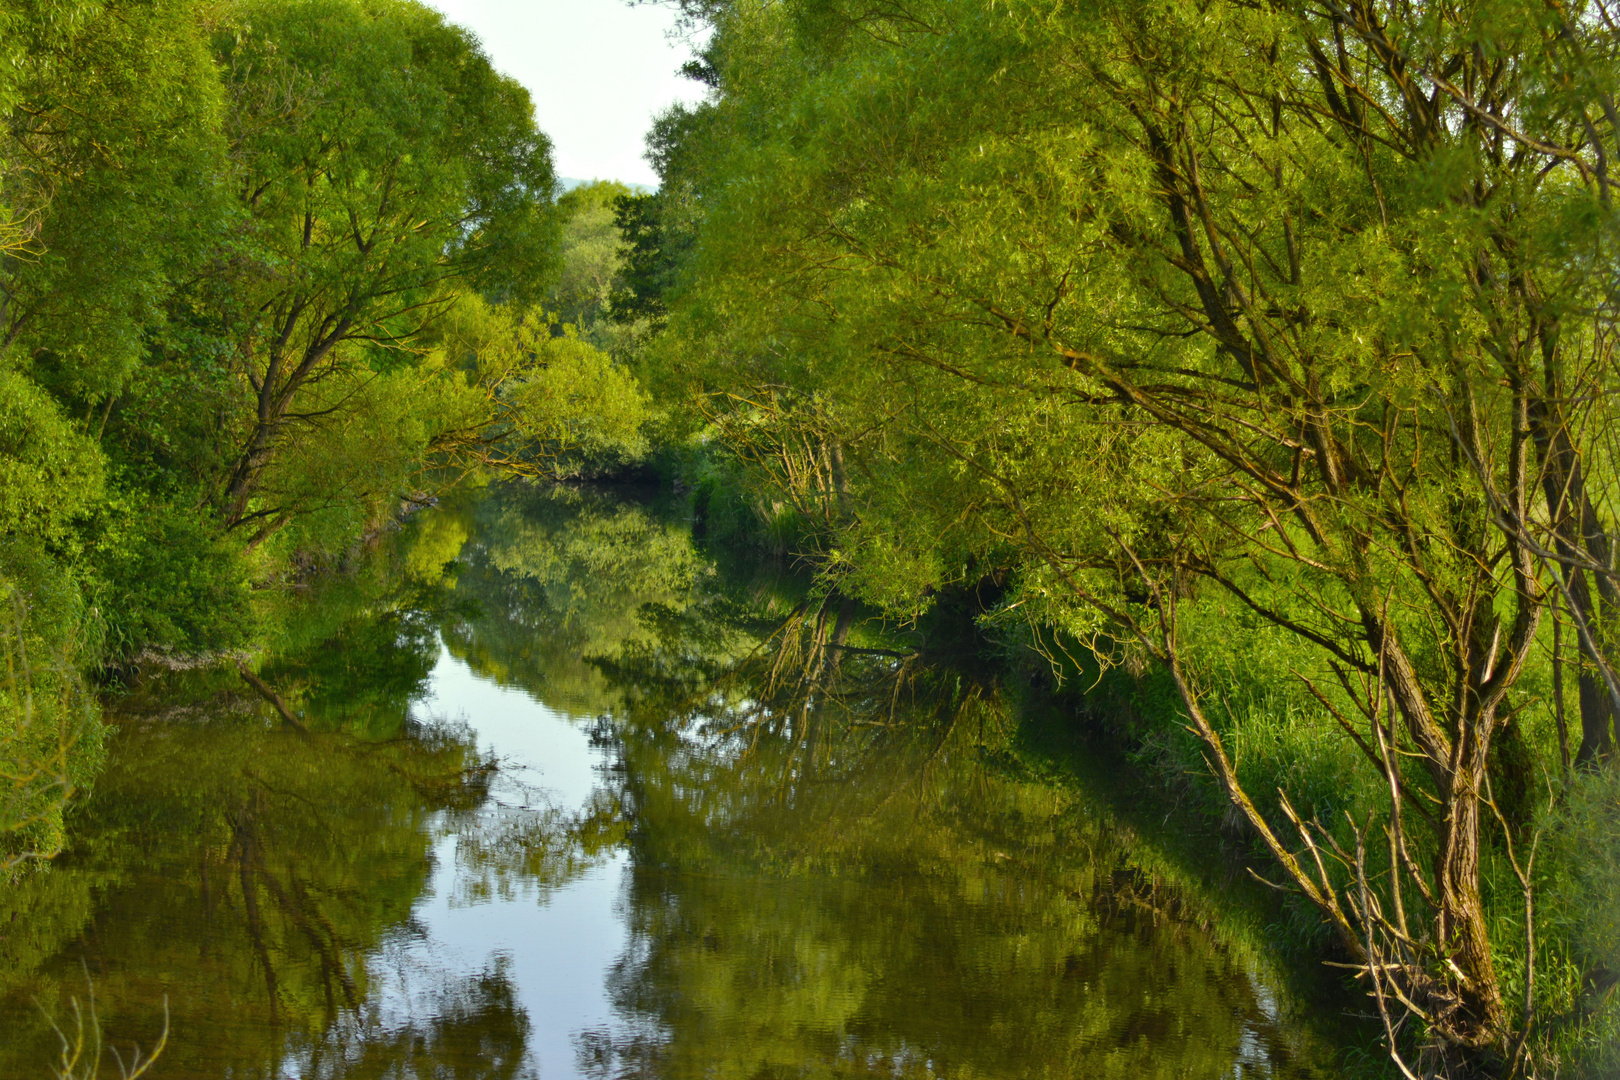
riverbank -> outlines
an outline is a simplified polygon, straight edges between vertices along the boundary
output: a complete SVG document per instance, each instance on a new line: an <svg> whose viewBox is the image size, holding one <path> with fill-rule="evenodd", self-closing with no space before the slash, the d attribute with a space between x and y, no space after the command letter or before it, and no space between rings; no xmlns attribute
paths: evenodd
<svg viewBox="0 0 1620 1080"><path fill-rule="evenodd" d="M1290 886L1279 891L1259 886L1253 875L1278 883L1287 875L1210 768L1207 744L1190 726L1183 701L1164 665L1090 626L1089 637L1030 618L1005 605L1018 569L990 560L961 567L954 586L926 595L893 643L903 649L953 653L1004 674L1033 718L1039 768L1064 774L1097 755L1132 777L1130 803L1187 837L1192 859L1166 853L1167 878L1211 896L1228 890L1207 883L1242 878L1247 897L1234 932L1258 956L1299 976L1307 997L1353 1011L1364 1009L1361 986L1327 967L1355 963L1321 912ZM1501 732L1488 779L1493 807L1508 835L1485 845L1481 871L1482 895L1507 996L1524 1002L1533 967L1536 1020L1528 1041L1541 1063L1581 1076L1604 1077L1620 1064L1620 996L1615 964L1620 958L1620 808L1613 769L1587 768L1554 780L1534 763L1558 760L1561 742L1549 665L1540 664L1522 679L1523 697ZM1267 819L1287 821L1283 792L1304 825L1347 851L1354 847L1355 823L1375 820L1388 794L1384 779L1366 769L1367 748L1344 736L1345 716L1332 723L1332 698L1303 674L1319 662L1308 646L1229 599L1183 605L1179 627L1185 661L1202 671L1198 689L1204 711L1234 762L1236 777ZM791 551L821 574L821 589L833 588L849 567L826 523L770 499L770 485L725 462L726 449L719 447L674 460L697 518L717 521L716 542ZM1513 846L1540 852L1532 880L1536 941L1525 937L1525 887L1514 864ZM1386 1067L1382 1055L1370 1054L1365 1064L1375 1072Z"/></svg>

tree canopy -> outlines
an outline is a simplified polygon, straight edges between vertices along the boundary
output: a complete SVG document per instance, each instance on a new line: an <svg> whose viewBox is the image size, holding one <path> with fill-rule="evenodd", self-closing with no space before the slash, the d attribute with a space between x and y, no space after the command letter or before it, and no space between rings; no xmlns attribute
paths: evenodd
<svg viewBox="0 0 1620 1080"><path fill-rule="evenodd" d="M230 0L27 0L0 11L0 590L16 608L0 619L0 645L31 662L5 670L0 756L20 794L2 824L59 819L59 797L93 775L100 730L78 706L50 712L46 682L81 695L81 674L165 654L209 655L262 642L267 626L250 589L346 550L473 469L544 474L642 455L649 404L620 361L580 338L551 339L561 290L605 292L615 256L602 242L603 203L559 202L549 140L536 126L528 92L493 68L474 35L411 0ZM49 840L16 851L49 854Z"/></svg>
<svg viewBox="0 0 1620 1080"><path fill-rule="evenodd" d="M670 327L649 353L659 378L689 388L701 415L765 487L818 525L816 545L836 587L909 618L946 590L990 580L1001 597L981 619L1055 659L1086 646L1104 665L1145 663L1164 673L1214 775L1273 872L1311 907L1388 1012L1391 1050L1420 1070L1518 1071L1539 1010L1523 960L1492 928L1491 904L1531 904L1529 801L1541 767L1609 759L1620 696L1613 631L1615 216L1611 199L1618 14L1609 3L1030 5L921 0L883 5L805 2L707 5L709 102L670 118L649 154L669 171L671 219L685 207L691 248L660 295ZM1247 734L1220 699L1231 649L1281 642L1280 694L1347 745L1367 771L1312 805L1235 753ZM1534 686L1563 687L1564 664L1577 670L1579 731Z"/></svg>

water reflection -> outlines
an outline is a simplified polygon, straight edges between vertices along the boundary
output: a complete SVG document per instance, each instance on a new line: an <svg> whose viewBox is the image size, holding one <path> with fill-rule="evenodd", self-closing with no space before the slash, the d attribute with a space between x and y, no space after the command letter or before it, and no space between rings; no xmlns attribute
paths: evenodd
<svg viewBox="0 0 1620 1080"><path fill-rule="evenodd" d="M615 725L626 785L639 812L632 838L631 943L611 979L624 1031L582 1035L580 1065L591 1076L798 1077L834 1075L1087 1077L1309 1075L1305 1040L1280 1023L1269 996L1213 938L1184 919L1172 890L1160 895L1130 867L1130 853L1103 813L1073 790L1021 775L1006 753L1015 735L995 686L961 669L850 642L850 606L837 602L815 605L720 687L698 699L652 655L606 666L638 690Z"/></svg>
<svg viewBox="0 0 1620 1080"><path fill-rule="evenodd" d="M683 613L722 593L715 566L697 553L685 521L651 513L647 507L594 492L563 489L549 492L519 491L502 498L478 500L453 509L471 538L459 554L456 593L477 604L480 617L450 621L443 630L452 652L480 674L539 696L556 708L582 715L595 715L617 704L617 692L591 659L646 645L653 637L657 613Z"/></svg>
<svg viewBox="0 0 1620 1080"><path fill-rule="evenodd" d="M57 1013L93 979L106 1031L150 1045L167 994L175 1027L160 1075L171 1077L389 1077L1210 1076L1314 1076L1323 1052L1307 1029L1282 1019L1269 992L1178 897L1135 869L1128 836L1078 786L1037 778L1020 766L1013 712L992 678L899 646L839 598L812 595L770 568L721 565L694 546L684 523L641 503L588 492L513 491L473 496L425 515L364 569L288 606L286 648L259 673L295 719L288 724L230 670L153 678L126 702L108 771L76 820L72 853L0 900L0 1076L35 1074L55 1039L34 1000Z"/></svg>
<svg viewBox="0 0 1620 1080"><path fill-rule="evenodd" d="M94 982L105 1030L129 1038L152 1027L153 1006L167 993L173 1003L175 1029L163 1066L173 1075L275 1075L293 1046L362 1019L374 990L370 963L391 928L405 924L433 871L425 841L435 816L464 814L481 802L487 773L479 767L462 732L422 728L380 742L343 733L301 733L241 717L202 723L125 721L70 856L17 893L13 938L61 942L53 957L40 947L39 964L9 967L7 980L60 1012L66 994L83 995L86 973ZM41 1015L16 1003L8 1010L9 1050L30 1049L40 1063L52 1040ZM84 901L65 910L50 901L72 892ZM427 1045L440 1046L439 1034L422 1033ZM0 1075L25 1075L23 1068L5 1067Z"/></svg>

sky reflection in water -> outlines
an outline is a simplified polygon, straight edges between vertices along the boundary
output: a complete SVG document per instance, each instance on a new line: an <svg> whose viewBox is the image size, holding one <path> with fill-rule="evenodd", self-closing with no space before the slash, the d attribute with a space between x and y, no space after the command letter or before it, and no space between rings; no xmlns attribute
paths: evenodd
<svg viewBox="0 0 1620 1080"><path fill-rule="evenodd" d="M867 632L824 615L750 652L803 599L792 584L750 567L719 568L694 546L684 524L643 505L598 495L509 492L471 497L425 516L366 568L288 615L287 648L263 673L303 713L309 732L287 730L227 672L157 679L128 701L107 773L77 819L72 853L0 900L0 1077L42 1076L55 1040L33 999L62 1019L90 976L108 1036L150 1045L168 995L174 1030L157 1078L787 1077L791 1076L1100 1077L1322 1076L1323 1050L1311 1032L1283 1019L1263 982L1134 867L1130 838L1073 788L1036 780L1009 765L1018 736L993 692L951 673L906 683L901 724L894 662L855 664L803 643Z"/></svg>

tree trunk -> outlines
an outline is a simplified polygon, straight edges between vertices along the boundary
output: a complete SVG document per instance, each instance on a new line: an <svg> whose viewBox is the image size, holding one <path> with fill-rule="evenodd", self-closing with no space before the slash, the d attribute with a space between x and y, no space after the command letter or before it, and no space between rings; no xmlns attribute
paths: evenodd
<svg viewBox="0 0 1620 1080"><path fill-rule="evenodd" d="M263 411L253 433L233 467L223 501L224 517L227 528L234 528L242 522L249 502L257 486L258 478L273 449L276 426L270 418L264 417Z"/></svg>
<svg viewBox="0 0 1620 1080"><path fill-rule="evenodd" d="M1479 888L1479 857L1481 793L1485 753L1478 755L1478 762L1465 765L1454 782L1446 822L1446 840L1438 854L1435 878L1440 890L1436 929L1443 960L1455 969L1457 980L1438 994L1432 1004L1437 1019L1443 1019L1451 1038L1472 1050L1496 1046L1507 1032L1507 1019L1493 960L1486 917ZM1456 994L1454 1013L1445 1017L1447 992Z"/></svg>
<svg viewBox="0 0 1620 1080"><path fill-rule="evenodd" d="M1582 659L1578 699L1582 735L1575 762L1585 765L1610 756L1614 749L1613 734L1620 719L1613 678L1620 667L1615 644L1604 628L1620 610L1620 594L1611 574L1595 573L1598 597L1595 603L1587 572L1578 565L1584 561L1611 568L1613 544L1590 499L1580 456L1569 438L1566 418L1554 403L1562 389L1550 363L1546 398L1532 403L1529 416L1540 460L1544 497L1554 529L1555 548Z"/></svg>

